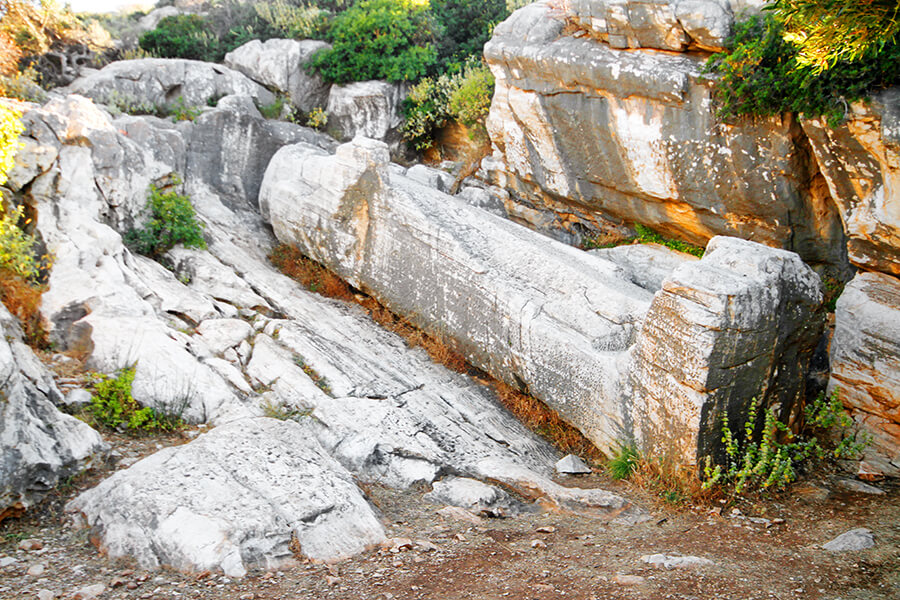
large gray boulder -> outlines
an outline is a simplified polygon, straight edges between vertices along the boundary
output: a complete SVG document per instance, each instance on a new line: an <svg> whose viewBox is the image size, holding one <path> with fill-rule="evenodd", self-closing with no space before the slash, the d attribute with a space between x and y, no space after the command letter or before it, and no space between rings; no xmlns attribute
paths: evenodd
<svg viewBox="0 0 900 600"><path fill-rule="evenodd" d="M209 102L231 94L247 94L260 104L271 104L275 96L265 88L240 73L219 64L183 59L147 58L114 62L97 71L78 79L68 86L66 93L81 94L101 103L141 105L152 107L169 107L181 99L185 105L205 107Z"/></svg>
<svg viewBox="0 0 900 600"><path fill-rule="evenodd" d="M407 94L406 84L381 81L365 81L341 85L332 85L327 104L328 128L340 141L347 141L357 136L362 136L387 142L394 148L400 141L399 127L402 123L401 104Z"/></svg>
<svg viewBox="0 0 900 600"><path fill-rule="evenodd" d="M330 86L320 75L311 73L305 70L314 53L331 48L330 44L316 40L271 39L264 42L253 40L226 54L224 62L226 66L242 73L257 82L271 89L286 95L293 106L302 111L307 113L316 108L324 109L328 101Z"/></svg>
<svg viewBox="0 0 900 600"><path fill-rule="evenodd" d="M835 329L831 345L831 377L829 385L830 390L838 389L839 396L859 427L872 439L859 466L861 473L897 477L900 473L900 279L883 273L859 273L845 288L837 303L835 318Z"/></svg>
<svg viewBox="0 0 900 600"><path fill-rule="evenodd" d="M829 196L809 187L812 175L800 125L791 115L724 124L716 116L709 83L702 74L706 54L619 50L590 36L569 34L565 24L545 2L537 2L519 10L495 28L493 37L485 47L485 58L497 81L487 125L495 156L485 164L491 178L533 208L557 212L561 227L599 229L638 222L664 235L703 245L716 234L734 236L796 251L808 262L846 267L845 243L839 211ZM629 7L626 21L634 26L637 13L659 6L668 14L681 4L658 2L582 2L589 6ZM662 36L656 25L650 30Z"/></svg>
<svg viewBox="0 0 900 600"><path fill-rule="evenodd" d="M303 252L424 329L440 335L477 366L545 401L606 451L627 439L640 439L649 447L663 447L689 465L715 449L722 417L740 419L752 395L791 409L802 388L802 377L789 376L802 372L819 328L808 319L821 301L818 278L795 254L737 240L718 240L704 260L681 265L662 285L662 292L641 287L627 266L565 246L390 171L386 144L358 137L331 156L306 144L280 149L267 170L260 193L260 209L281 241L297 245ZM677 314L680 321L662 322L670 310L672 290L697 304ZM733 347L750 362L738 368L718 362ZM668 344L671 360L659 362L648 349ZM740 299L745 310L737 318L728 311L732 300ZM690 377L708 372L710 387L699 385ZM666 379L686 382L663 396Z"/></svg>
<svg viewBox="0 0 900 600"><path fill-rule="evenodd" d="M144 568L167 566L186 571L222 570L228 576L242 577L250 567L277 568L294 557L293 550L318 560L334 560L348 557L384 540L383 528L353 480L351 474L326 453L304 425L295 422L261 418L221 426L183 446L167 448L118 473L71 501L65 510L79 515L103 541L100 549L112 558L131 555Z"/></svg>
<svg viewBox="0 0 900 600"><path fill-rule="evenodd" d="M207 112L195 119L187 138L188 149L185 177L194 183L202 181L225 200L236 205L255 206L262 178L269 161L276 151L283 146L300 142L306 142L329 150L337 146L334 140L311 129L291 123L264 119L259 116L221 109Z"/></svg>
<svg viewBox="0 0 900 600"><path fill-rule="evenodd" d="M0 521L9 516L14 516L39 501L60 482L90 466L96 460L101 458L107 447L97 432L80 420L60 412L54 404L62 403L62 395L54 383L53 376L25 343L17 320L0 304L0 396L0 500Z"/></svg>

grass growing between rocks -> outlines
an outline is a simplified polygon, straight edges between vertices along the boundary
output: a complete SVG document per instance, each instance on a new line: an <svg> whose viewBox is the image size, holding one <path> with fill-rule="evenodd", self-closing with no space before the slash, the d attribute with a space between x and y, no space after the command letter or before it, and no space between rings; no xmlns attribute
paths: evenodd
<svg viewBox="0 0 900 600"><path fill-rule="evenodd" d="M689 254L701 259L706 249L681 241L663 237L651 229L640 224L635 224L636 235L628 237L608 236L601 236L593 238L586 238L581 245L584 250L603 249L632 244L646 244L655 243L676 251Z"/></svg>
<svg viewBox="0 0 900 600"><path fill-rule="evenodd" d="M273 249L269 257L275 267L308 289L323 296L355 303L363 307L374 321L386 329L402 337L410 347L421 347L433 361L455 372L471 374L484 384L493 388L500 402L530 430L546 439L561 452L575 454L590 462L599 463L602 459L602 454L583 434L563 420L557 413L535 398L496 379L471 366L463 355L452 347L443 334L424 331L405 319L393 313L374 298L354 289L336 275L320 264L306 257L295 247L283 243Z"/></svg>

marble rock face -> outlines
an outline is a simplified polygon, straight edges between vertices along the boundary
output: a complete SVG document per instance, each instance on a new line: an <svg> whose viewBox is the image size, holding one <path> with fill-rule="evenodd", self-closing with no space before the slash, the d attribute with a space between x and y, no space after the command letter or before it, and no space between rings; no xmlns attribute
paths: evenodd
<svg viewBox="0 0 900 600"><path fill-rule="evenodd" d="M717 450L721 419L740 420L752 395L790 411L802 390L801 378L822 325L813 316L821 301L818 278L796 254L733 238L714 238L702 260L672 258L665 249L657 262L628 250L592 255L551 240L390 170L386 144L358 137L332 155L308 145L286 146L273 157L260 190L260 209L281 241L299 246L303 252L427 331L438 333L473 364L543 400L603 449L610 450L625 439L639 439L650 449L671 451L688 465ZM645 274L642 263L672 268L665 278Z"/></svg>

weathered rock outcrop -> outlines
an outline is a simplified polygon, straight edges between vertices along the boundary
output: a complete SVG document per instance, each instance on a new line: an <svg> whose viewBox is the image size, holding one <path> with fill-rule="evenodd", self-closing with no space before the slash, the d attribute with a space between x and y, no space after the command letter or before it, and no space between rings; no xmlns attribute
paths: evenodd
<svg viewBox="0 0 900 600"><path fill-rule="evenodd" d="M862 473L900 476L900 280L889 275L869 272L857 275L846 287L837 304L834 334L831 347L832 370L830 388L840 388L839 395L856 422L873 439L859 468Z"/></svg>
<svg viewBox="0 0 900 600"><path fill-rule="evenodd" d="M821 301L818 279L794 254L739 240L715 240L704 260L683 265L667 278L658 294L635 283L645 281L608 253L609 261L560 244L390 171L385 144L359 137L332 156L308 145L285 146L271 161L260 192L260 209L282 241L298 245L302 251L420 326L446 338L475 365L547 402L604 450L633 437L650 446L658 444L689 465L715 449L722 416L738 419L752 395L790 409L801 390L800 377L820 329L810 317Z"/></svg>
<svg viewBox="0 0 900 600"><path fill-rule="evenodd" d="M304 112L308 112L315 108L324 108L327 104L331 85L322 80L321 75L308 73L305 68L314 53L331 48L326 42L311 40L270 39L264 42L253 40L225 55L225 65L244 74L255 81L271 89L285 94L292 105Z"/></svg>
<svg viewBox="0 0 900 600"><path fill-rule="evenodd" d="M732 125L717 121L709 87L701 72L706 55L648 50L622 51L616 47L680 49L692 38L677 14L687 5L720 6L724 15L729 9L725 2L612 2L589 0L571 3L570 11L552 9L547 2L537 2L521 9L495 28L493 39L485 46L485 57L496 79L496 89L487 125L496 152L484 165L493 179L533 206L557 211L559 225L577 231L579 225L603 230L620 223L641 223L665 235L704 245L713 235L730 235L797 251L806 261L846 266L844 239L838 211L829 197L815 194L809 185L814 173L799 122L788 116ZM608 45L588 36L566 34L566 18L579 14L592 28L607 31Z"/></svg>
<svg viewBox="0 0 900 600"><path fill-rule="evenodd" d="M22 334L16 319L0 304L0 382L0 488L0 520L24 510L41 499L61 481L87 467L106 450L106 446L98 434L86 424L57 410L55 404L62 402L62 395L55 385L52 375L22 340Z"/></svg>
<svg viewBox="0 0 900 600"><path fill-rule="evenodd" d="M400 111L401 104L407 93L406 85L399 83L391 83L384 81L365 81L341 85L332 86L327 104L328 128L339 140L346 141L360 135L365 137L386 141L393 147L397 147L400 141L399 127L403 123Z"/></svg>
<svg viewBox="0 0 900 600"><path fill-rule="evenodd" d="M209 102L231 94L248 94L261 104L271 104L275 99L273 94L244 75L225 66L206 62L182 59L147 58L114 62L97 71L74 81L67 89L68 93L84 95L98 102L163 107L170 106L180 99L188 106L206 106Z"/></svg>
<svg viewBox="0 0 900 600"><path fill-rule="evenodd" d="M836 128L829 127L822 118L803 120L803 128L809 138L817 161L832 197L837 204L847 237L849 260L860 269L884 272L900 277L900 88L892 88L876 95L870 103L857 103L853 105L848 119Z"/></svg>
<svg viewBox="0 0 900 600"><path fill-rule="evenodd" d="M236 575L252 565L274 565L283 560L292 536L307 556L336 556L356 551L382 535L348 478L402 487L439 480L446 473L496 481L565 510L587 511L628 524L648 517L621 497L599 490L565 489L547 478L557 457L550 447L519 424L480 383L434 364L423 351L409 348L399 338L375 325L362 309L316 296L273 269L266 258L276 241L253 208L251 186L221 187L207 173L228 170L229 155L194 141L198 131L224 123L246 128L245 140L258 125L241 112L223 119L176 124L152 117L125 117L115 121L85 98L69 96L27 113L25 142L11 183L17 195L37 217L37 230L57 257L42 308L60 349L79 349L89 368L108 372L137 363L133 395L139 402L165 410L184 408L183 417L222 426L188 445L134 465L71 504L109 553L134 555L146 565L167 564L190 570L222 569ZM180 168L193 174L184 185L204 226L208 250L173 249L163 258L173 271L123 248L120 233L141 217L147 183L163 183ZM265 411L298 419L301 425L259 418ZM253 175L252 161L240 159L233 171ZM201 153L208 166L192 172L189 167ZM291 507L281 512L270 507L287 499ZM173 469L192 478L172 478ZM283 472L281 463L297 466Z"/></svg>
<svg viewBox="0 0 900 600"><path fill-rule="evenodd" d="M293 550L298 547L304 555L323 561L348 557L384 540L383 528L354 482L351 474L328 455L305 424L263 418L246 420L219 427L184 446L165 449L116 474L72 501L66 510L82 515L88 525L105 532L101 547L110 557L133 556L145 569L166 565L186 571L222 570L229 576L243 577L249 567L276 568L293 559Z"/></svg>

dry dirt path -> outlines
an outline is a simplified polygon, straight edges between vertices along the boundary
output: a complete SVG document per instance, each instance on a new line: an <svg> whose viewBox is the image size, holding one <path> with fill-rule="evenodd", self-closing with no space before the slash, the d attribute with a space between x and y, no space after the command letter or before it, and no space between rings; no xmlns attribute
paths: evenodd
<svg viewBox="0 0 900 600"><path fill-rule="evenodd" d="M444 519L436 513L440 507L421 500L423 488L399 492L376 486L365 489L395 541L392 548L377 549L333 566L304 562L273 572L254 570L244 580L230 580L220 574L184 574L172 571L146 572L128 560L109 560L95 551L87 532L71 530L61 509L66 501L110 472L99 470L69 484L28 515L0 523L0 585L0 600L44 598L70 598L86 586L103 585L100 600L127 599L157 600L176 599L269 600L318 599L559 599L792 599L891 600L900 598L900 487L895 483L880 484L889 493L877 496L847 491L837 483L838 475L822 474L796 486L790 493L754 503L741 502L719 514L707 507L670 507L629 484L616 483L599 474L560 481L583 487L601 486L630 497L653 512L653 520L628 528L573 514L539 512L502 519L480 519L477 523ZM162 446L186 441L178 435L163 439L133 439L110 436L122 467ZM819 545L856 526L873 530L877 546L868 550L835 554L822 549ZM713 560L713 565L690 569L655 569L640 559L654 553L693 555ZM41 550L17 550L22 539L40 539Z"/></svg>

